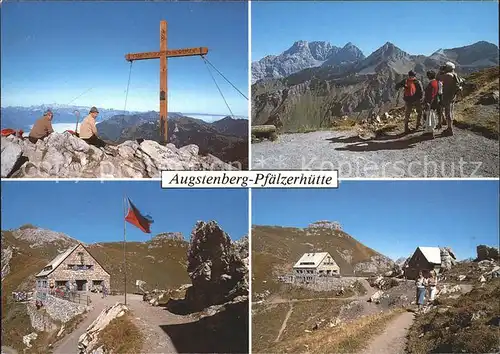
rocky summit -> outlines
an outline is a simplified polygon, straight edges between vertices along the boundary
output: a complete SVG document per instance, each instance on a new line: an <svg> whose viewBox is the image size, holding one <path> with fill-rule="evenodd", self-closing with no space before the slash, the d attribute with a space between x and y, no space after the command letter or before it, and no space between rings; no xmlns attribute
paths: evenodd
<svg viewBox="0 0 500 354"><path fill-rule="evenodd" d="M190 246L188 252L188 272L193 285L187 289L186 298L191 309L200 310L212 305L217 305L229 302L239 297L248 297L248 267L244 259L248 254L248 247L241 247L241 244L233 244L229 237L214 220L207 223L198 222L191 236Z"/></svg>
<svg viewBox="0 0 500 354"><path fill-rule="evenodd" d="M127 141L119 145L109 145L104 148L97 148L74 136L69 133L53 133L44 140L33 144L29 140L11 136L1 138L1 177L26 178L159 178L161 170L234 170L234 167L209 154L204 156L200 155L198 145L189 145L179 148L172 144L164 146L150 140Z"/></svg>

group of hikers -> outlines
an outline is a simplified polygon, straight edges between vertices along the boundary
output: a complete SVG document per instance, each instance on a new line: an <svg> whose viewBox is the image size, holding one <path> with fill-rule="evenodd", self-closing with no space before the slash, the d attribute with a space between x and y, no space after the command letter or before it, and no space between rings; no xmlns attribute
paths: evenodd
<svg viewBox="0 0 500 354"><path fill-rule="evenodd" d="M438 73L432 70L427 71L426 75L429 80L428 84L424 90L421 82L416 78L416 74L413 70L408 72L408 77L396 85L396 90L404 88L405 113L404 124L405 133L409 133L409 118L414 108L417 113L416 130L420 129L421 123L425 125L425 134L434 137L434 129L441 129L444 125L448 125L441 135L449 136L453 135L453 110L454 102L458 93L462 90L462 86L463 80L455 73L455 65L451 62L447 62L441 66Z"/></svg>
<svg viewBox="0 0 500 354"><path fill-rule="evenodd" d="M420 312L425 304L426 296L429 303L432 303L435 299L437 288L437 273L433 270L431 270L426 277L421 270L419 273L419 275L416 280L416 290L417 288L416 296L416 302L418 306L418 311Z"/></svg>
<svg viewBox="0 0 500 354"><path fill-rule="evenodd" d="M99 138L96 126L96 119L99 113L96 107L92 107L89 112L89 114L85 117L80 126L79 132L75 132L74 134L89 144L99 148L104 147L107 145L104 141ZM54 114L49 108L41 118L36 121L31 130L28 138L31 143L36 144L37 140L42 140L54 132L52 125L52 121Z"/></svg>

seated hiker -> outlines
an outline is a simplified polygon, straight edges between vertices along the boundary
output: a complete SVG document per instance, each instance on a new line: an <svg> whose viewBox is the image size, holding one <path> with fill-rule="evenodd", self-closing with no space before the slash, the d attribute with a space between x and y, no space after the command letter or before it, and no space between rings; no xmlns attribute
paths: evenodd
<svg viewBox="0 0 500 354"><path fill-rule="evenodd" d="M441 86L442 84L436 78L436 73L432 70L427 72L427 77L430 81L425 90L424 100L424 104L426 113L425 130L425 134L434 134L434 130L438 124L438 110L440 106L440 97L439 92L442 91Z"/></svg>
<svg viewBox="0 0 500 354"><path fill-rule="evenodd" d="M404 122L405 128L405 133L409 133L409 120L412 110L415 108L417 112L417 116L416 129L420 128L420 124L422 117L422 105L421 101L423 97L423 88L421 83L416 77L416 73L413 71L408 71L408 78L402 81L396 85L396 91L404 87L404 96L403 98L405 102L405 118Z"/></svg>
<svg viewBox="0 0 500 354"><path fill-rule="evenodd" d="M97 136L96 119L99 113L96 107L92 107L89 112L89 115L83 120L81 124L79 133L79 137L88 143L88 144L93 145L99 148L107 146L108 145Z"/></svg>
<svg viewBox="0 0 500 354"><path fill-rule="evenodd" d="M44 116L37 120L33 126L29 134L29 141L35 144L38 140L42 140L53 132L54 132L52 125L53 113L50 109L44 112Z"/></svg>
<svg viewBox="0 0 500 354"><path fill-rule="evenodd" d="M452 122L453 124L453 116L454 102L458 93L462 90L462 84L463 80L455 73L455 65L450 62L445 63L444 73L439 77L442 82L443 88L442 104L447 123L447 128L442 134L449 135L453 135Z"/></svg>

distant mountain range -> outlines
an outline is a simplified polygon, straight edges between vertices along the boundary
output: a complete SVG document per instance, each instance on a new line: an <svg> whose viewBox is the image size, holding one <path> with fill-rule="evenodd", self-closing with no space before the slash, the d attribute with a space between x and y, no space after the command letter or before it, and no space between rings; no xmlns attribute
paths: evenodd
<svg viewBox="0 0 500 354"><path fill-rule="evenodd" d="M75 111L79 111L79 121L83 120L84 117L88 115L91 107L84 106L62 105L54 103L55 104L48 104L25 107L15 106L1 107L1 128L21 129L28 131L35 121L42 116L46 109L51 109L54 113L53 124L66 123L72 123L76 124L77 115ZM112 117L119 115L150 114L159 114L154 112L127 111L112 109L107 109L98 107L99 111L98 122L102 122L107 120ZM216 120L224 117L224 115L218 115L202 113L189 113L169 112L169 116L191 116L198 117L208 121ZM245 117L236 117L240 119Z"/></svg>
<svg viewBox="0 0 500 354"><path fill-rule="evenodd" d="M366 58L359 49L350 43L342 48L336 47L327 42L310 42L300 41L293 44L291 48L277 56L268 56L257 62L252 63L252 124L274 124L284 131L296 131L306 126L310 128L325 126L332 119L355 113L359 114L375 109L383 110L393 106L397 100L397 93L394 87L395 83L403 79L409 70L414 70L419 78L425 82L425 72L430 69L436 69L447 61L455 62L457 72L463 75L485 68L498 65L499 54L498 45L482 41L463 47L438 50L430 56L408 54L389 41Z"/></svg>
<svg viewBox="0 0 500 354"><path fill-rule="evenodd" d="M1 107L1 127L4 128L21 129L28 131L35 121L42 116L45 111L50 108L54 113L53 123L76 123L77 115L75 111L78 111L80 115L80 122L89 112L91 107L81 106L76 106L52 104L53 105L42 105L26 107L15 107L11 106L7 107ZM98 108L99 110L99 114L98 121L102 121L118 114L124 114L124 110L119 110ZM132 114L136 112L125 111L126 114Z"/></svg>
<svg viewBox="0 0 500 354"><path fill-rule="evenodd" d="M196 144L200 149L200 154L211 154L228 163L238 161L242 164L244 169L248 169L248 119L234 119L228 116L211 124L200 119L191 118L178 113L169 113L168 128L169 141L177 147L181 147L190 144ZM118 115L96 125L99 133L103 139L119 143L129 140L143 139L160 141L159 115L156 111L131 115Z"/></svg>

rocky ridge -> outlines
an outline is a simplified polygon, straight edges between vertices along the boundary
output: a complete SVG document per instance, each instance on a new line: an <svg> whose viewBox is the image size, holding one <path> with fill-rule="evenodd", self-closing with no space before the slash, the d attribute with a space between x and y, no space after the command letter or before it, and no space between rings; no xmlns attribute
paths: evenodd
<svg viewBox="0 0 500 354"><path fill-rule="evenodd" d="M2 177L29 178L159 178L161 170L235 170L235 168L212 155L200 156L197 145L188 145L178 149L173 144L161 145L153 141L128 141L116 146L109 146L99 149L66 132L61 134L53 133L43 141L39 141L35 144L17 137L11 136L1 138Z"/></svg>
<svg viewBox="0 0 500 354"><path fill-rule="evenodd" d="M317 41L309 42L302 40L295 42L289 49L277 56L271 55L265 57L258 61L252 63L252 83L266 79L282 78L304 69L326 65L339 65L343 63L364 59L363 53L355 46L351 43L347 43L344 47L337 47L326 41Z"/></svg>
<svg viewBox="0 0 500 354"><path fill-rule="evenodd" d="M395 84L404 78L409 70L414 70L420 80L426 83L425 74L428 69L436 70L447 61L455 62L458 74L465 75L486 68L499 65L498 47L491 43L479 42L465 47L441 50L430 56L408 54L393 44L388 42L366 58L359 58L354 61L340 65L323 65L304 69L283 77L270 78L255 82L252 86L252 125L273 124L282 132L291 132L315 128L331 126L333 122L345 116L362 118L375 110L388 111L398 103L398 93L395 89Z"/></svg>

